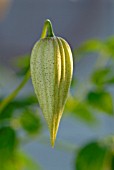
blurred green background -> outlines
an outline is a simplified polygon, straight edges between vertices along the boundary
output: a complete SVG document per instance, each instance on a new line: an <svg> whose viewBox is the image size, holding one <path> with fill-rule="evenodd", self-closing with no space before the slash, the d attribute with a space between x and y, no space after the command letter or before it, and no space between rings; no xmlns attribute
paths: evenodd
<svg viewBox="0 0 114 170"><path fill-rule="evenodd" d="M0 170L85 170L114 170L114 92L113 88L114 84L114 0L60 0L56 1L50 0L49 1L43 0L0 0ZM39 39L44 22L48 17L52 22L55 34L64 38L69 42L72 48L74 61L74 73L69 96L60 126L54 150L51 148L49 138L49 133L33 90L32 84L27 72L29 68L30 54L34 43Z"/></svg>

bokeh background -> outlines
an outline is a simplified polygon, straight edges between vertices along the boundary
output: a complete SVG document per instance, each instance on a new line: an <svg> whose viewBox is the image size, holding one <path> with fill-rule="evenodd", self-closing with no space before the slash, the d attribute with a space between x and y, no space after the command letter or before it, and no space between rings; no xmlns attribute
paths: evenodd
<svg viewBox="0 0 114 170"><path fill-rule="evenodd" d="M1 101L17 87L24 75L23 73L20 75L18 74L26 65L33 46L34 44L40 37L44 22L48 17L52 22L54 31L56 35L65 38L71 46L74 54L74 80L72 84L71 93L72 95L76 95L76 98L82 101L83 96L95 87L95 83L91 88L88 78L91 74L97 59L102 54L104 56L111 56L105 53L104 46L98 50L100 45L104 43L108 38L114 35L114 0L38 0L0 0L0 95ZM76 169L75 165L78 149L91 141L96 141L98 140L114 134L114 121L113 112L110 111L113 101L113 82L110 87L106 87L108 92L112 94L112 98L105 102L101 99L100 108L100 114L96 109L92 108L90 115L85 113L87 110L81 109L77 111L72 110L73 105L71 100L67 107L61 122L57 138L57 141L54 149L51 148L49 142L49 133L41 114L41 111L35 102L34 114L38 113L39 116L43 125L42 130L39 135L27 135L22 129L18 129L17 115L19 115L22 110L16 110L13 119L13 124L16 124L15 130L19 139L23 138L18 147L19 150L29 156L40 165L43 170L69 170ZM22 89L17 97L23 104L23 99L35 94L30 80L24 88ZM113 78L112 60L108 62L106 57L98 60L96 69L106 68L107 64L103 65L103 61L108 63L111 69L111 74ZM26 112L25 114L24 121L28 119ZM102 75L99 71L99 79L102 79ZM88 42L89 39L91 41L83 47L84 43ZM111 52L113 52L114 43L112 45ZM99 102L99 98L97 97L95 102ZM86 170L86 169L82 169L77 167L77 170ZM110 113L101 113L105 111ZM82 115L81 116L77 114L78 112ZM105 96L107 100L109 96ZM95 122L93 120L95 116ZM88 170L92 170L89 167ZM104 106L107 105L106 109ZM19 170L24 170L20 168ZM102 108L105 108L103 111ZM25 170L29 170L29 168Z"/></svg>

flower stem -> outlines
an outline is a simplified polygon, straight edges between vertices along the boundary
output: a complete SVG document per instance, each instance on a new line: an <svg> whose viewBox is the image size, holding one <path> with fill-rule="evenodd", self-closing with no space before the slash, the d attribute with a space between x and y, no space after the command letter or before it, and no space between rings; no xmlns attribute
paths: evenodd
<svg viewBox="0 0 114 170"><path fill-rule="evenodd" d="M42 31L41 38L50 37L54 37L55 36L53 30L51 22L49 19L47 19L44 24L43 30Z"/></svg>
<svg viewBox="0 0 114 170"><path fill-rule="evenodd" d="M25 85L29 79L30 77L30 69L29 69L24 78L17 88L8 96L3 100L2 101L0 104L0 113L2 113L2 112L6 106L7 106L9 102L13 100L18 94L20 91ZM52 26L51 21L47 19L44 24L43 30L41 36L41 38L50 37L54 37L53 29Z"/></svg>
<svg viewBox="0 0 114 170"><path fill-rule="evenodd" d="M24 78L17 88L8 96L3 100L2 101L0 104L0 112L1 114L3 110L7 105L10 101L11 101L17 96L20 91L24 86L26 84L30 77L30 71L29 69Z"/></svg>

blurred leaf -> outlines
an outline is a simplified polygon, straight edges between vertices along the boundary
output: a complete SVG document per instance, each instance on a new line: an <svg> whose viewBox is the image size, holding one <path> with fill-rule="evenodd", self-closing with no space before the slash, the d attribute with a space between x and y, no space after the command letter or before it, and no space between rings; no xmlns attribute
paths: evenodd
<svg viewBox="0 0 114 170"><path fill-rule="evenodd" d="M89 123L90 122L95 122L96 119L93 115L85 104L81 103L76 107L75 112L75 114L80 118L84 120Z"/></svg>
<svg viewBox="0 0 114 170"><path fill-rule="evenodd" d="M113 57L114 57L114 37L112 37L108 38L105 42L105 44L107 49L107 53Z"/></svg>
<svg viewBox="0 0 114 170"><path fill-rule="evenodd" d="M15 59L15 61L13 58L13 66L17 69L18 67L19 71L17 72L17 76L24 76L30 67L30 55L28 54L26 55L20 56Z"/></svg>
<svg viewBox="0 0 114 170"><path fill-rule="evenodd" d="M114 170L114 155L112 158L112 162L111 166L112 170Z"/></svg>
<svg viewBox="0 0 114 170"><path fill-rule="evenodd" d="M34 104L37 104L38 102L37 98L34 96L28 96L30 97L15 99L15 100L10 102L5 108L0 115L0 119L8 118L12 116L12 115L15 110L24 108L24 110L26 106L27 107Z"/></svg>
<svg viewBox="0 0 114 170"><path fill-rule="evenodd" d="M21 56L20 56L15 59L12 60L14 61L12 61L14 65L14 67L15 65L17 69L18 68L22 69L30 65L30 54L25 55Z"/></svg>
<svg viewBox="0 0 114 170"><path fill-rule="evenodd" d="M77 53L80 54L84 53L97 52L103 48L104 46L103 47L103 42L99 40L95 39L91 40L89 40L85 42L77 49Z"/></svg>
<svg viewBox="0 0 114 170"><path fill-rule="evenodd" d="M32 134L38 133L37 134L40 132L41 128L41 121L38 115L33 114L33 112L27 109L27 110L22 113L20 120L20 122L25 131L27 131L27 133Z"/></svg>
<svg viewBox="0 0 114 170"><path fill-rule="evenodd" d="M14 109L15 111L15 106L11 104L13 103L9 103L4 109L1 113L0 111L0 121L1 119L10 118L12 116Z"/></svg>
<svg viewBox="0 0 114 170"><path fill-rule="evenodd" d="M112 84L114 83L114 75L111 73L113 73L113 69L112 71L110 67L106 67L108 68L99 69L94 72L92 76L92 79L93 83L94 83L99 86L103 85Z"/></svg>
<svg viewBox="0 0 114 170"><path fill-rule="evenodd" d="M105 112L109 114L113 114L113 107L112 96L110 95L111 94L105 91L94 90L94 91L89 92L87 96L88 103L94 107L100 110L101 111Z"/></svg>
<svg viewBox="0 0 114 170"><path fill-rule="evenodd" d="M90 111L86 104L82 103L78 103L78 101L74 98L70 97L67 102L66 105L65 109L67 113L68 112L72 113L72 115L76 116L83 120L84 121L89 123L92 122L96 121L96 119Z"/></svg>
<svg viewBox="0 0 114 170"><path fill-rule="evenodd" d="M10 103L13 105L17 108L24 108L22 107L26 108L24 107L29 106L33 104L38 104L38 101L35 95L33 96L29 96L24 98L20 98L16 99Z"/></svg>
<svg viewBox="0 0 114 170"><path fill-rule="evenodd" d="M30 158L28 158L30 157L24 154L22 155L21 153L21 157L23 160L23 169L26 170L41 170L41 168L39 164L38 165L38 161L36 162ZM12 168L12 170L13 170L13 169Z"/></svg>
<svg viewBox="0 0 114 170"><path fill-rule="evenodd" d="M23 168L21 169L28 170L41 170L40 166L39 165L37 160L37 163L34 161L27 155L21 153L18 155L21 160L23 164L22 163ZM18 160L18 159L17 158L17 160ZM13 170L13 169L12 168L12 170Z"/></svg>
<svg viewBox="0 0 114 170"><path fill-rule="evenodd" d="M10 160L6 161L4 165L3 165L1 170L41 170L40 166L34 161L26 155L21 152L20 154L20 152L16 152L13 157L10 158Z"/></svg>
<svg viewBox="0 0 114 170"><path fill-rule="evenodd" d="M96 142L91 142L93 143L88 144L79 151L75 165L75 169L78 170L113 170L111 166L112 156L112 151L111 153L110 148L107 148L107 146L102 145Z"/></svg>
<svg viewBox="0 0 114 170"><path fill-rule="evenodd" d="M29 67L25 67L18 71L16 74L18 77L23 76L26 74L30 67L28 66Z"/></svg>
<svg viewBox="0 0 114 170"><path fill-rule="evenodd" d="M16 147L16 141L17 143L15 131L10 127L3 127L1 128L0 129L0 165L1 165L3 161L4 164L4 160L5 162L8 158L9 160L12 155L13 155L15 147Z"/></svg>

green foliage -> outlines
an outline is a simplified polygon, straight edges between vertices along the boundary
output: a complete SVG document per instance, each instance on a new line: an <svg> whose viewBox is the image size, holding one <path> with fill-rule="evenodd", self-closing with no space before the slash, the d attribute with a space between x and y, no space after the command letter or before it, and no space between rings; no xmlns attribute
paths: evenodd
<svg viewBox="0 0 114 170"><path fill-rule="evenodd" d="M32 111L27 109L28 110L25 110L22 114L20 118L20 122L24 130L29 134L36 134L37 133L38 134L40 132L41 128L41 121L38 115L36 116Z"/></svg>
<svg viewBox="0 0 114 170"><path fill-rule="evenodd" d="M6 161L13 155L15 150L17 141L16 136L16 134L14 130L10 127L1 127L0 130L0 165L4 164L5 162Z"/></svg>
<svg viewBox="0 0 114 170"><path fill-rule="evenodd" d="M38 103L37 98L36 100L36 96L27 96L29 97L25 97L20 99L21 98L15 99L9 103L8 104L3 110L0 115L0 119L4 119L9 118L12 116L13 116L14 111L18 110L19 112L19 110L22 111L22 109L26 109L25 108Z"/></svg>
<svg viewBox="0 0 114 170"><path fill-rule="evenodd" d="M111 146L108 146L109 142L109 140L107 144L105 144L102 142L98 143L100 142L95 141L93 142L92 142L81 148L76 159L75 164L75 169L78 170L107 170L105 169L109 170L113 170L114 158L113 152Z"/></svg>
<svg viewBox="0 0 114 170"><path fill-rule="evenodd" d="M17 73L16 72L17 77L25 77L20 85L7 97L3 99L3 94L0 94L0 158L0 170L37 170L41 169L38 165L24 154L19 152L21 141L18 135L18 131L23 131L31 140L31 135L35 135L40 134L43 125L42 125L40 116L36 112L36 104L38 108L38 102L34 94L20 97L16 97L20 91L28 81L30 76L28 72L30 65L30 56L29 54L18 58L14 60L13 65ZM110 116L113 116L113 93L109 93L109 89L113 87L114 83L114 37L111 37L103 41L96 39L89 40L81 44L79 48L74 51L74 60L83 60L84 57L88 56L97 57L95 64L91 73L88 77L84 78L81 82L77 77L73 77L73 80L71 86L73 95L69 97L65 107L65 112L69 113L69 115L74 117L75 119L79 118L79 120L85 122L83 123L92 124L97 122L96 114L100 112L100 113L104 114L105 113ZM105 143L103 139L102 142L94 141L79 148L79 152L76 152L75 167L76 170L114 170L114 143L109 141ZM83 92L79 97L78 91ZM74 65L75 68L75 62Z"/></svg>
<svg viewBox="0 0 114 170"><path fill-rule="evenodd" d="M108 40L102 41L97 39L87 40L86 42L82 43L80 47L75 51L77 51L76 54L83 56L87 53L97 53L95 52L99 53L103 53L102 52L108 56L110 57L114 57L114 37L111 37L107 39Z"/></svg>
<svg viewBox="0 0 114 170"><path fill-rule="evenodd" d="M108 55L111 55L109 56L114 57L114 36L113 36L109 38L105 41L105 47L106 45Z"/></svg>
<svg viewBox="0 0 114 170"><path fill-rule="evenodd" d="M91 105L95 108L99 109L99 110L109 114L113 114L113 105L112 98L111 94L107 92L104 90L92 90L94 91L90 91L87 96L87 100L90 105Z"/></svg>
<svg viewBox="0 0 114 170"><path fill-rule="evenodd" d="M99 144L94 142L89 144L88 145L81 149L78 155L76 163L76 169L79 170L104 170L102 169L103 167L104 159L106 155L107 151L107 149L103 148L98 145Z"/></svg>
<svg viewBox="0 0 114 170"><path fill-rule="evenodd" d="M0 164L0 169L5 170L41 170L41 167L37 164L39 163L37 163L30 158L26 155L21 152L17 152L12 156L10 156L10 159L5 161L5 162L4 164Z"/></svg>
<svg viewBox="0 0 114 170"><path fill-rule="evenodd" d="M107 68L101 68L95 71L92 75L92 81L95 85L100 86L104 86L112 84L114 84L114 79L113 70L109 67L105 67Z"/></svg>
<svg viewBox="0 0 114 170"><path fill-rule="evenodd" d="M28 53L27 55L21 56L20 55L17 59L16 57L16 60L13 60L13 65L17 70L18 68L17 75L18 76L24 76L27 72L30 66L30 56Z"/></svg>
<svg viewBox="0 0 114 170"><path fill-rule="evenodd" d="M89 40L85 42L77 49L77 53L82 55L83 54L85 53L96 52L100 51L103 47L103 45L102 41L95 39L91 40Z"/></svg>
<svg viewBox="0 0 114 170"><path fill-rule="evenodd" d="M77 102L79 101L75 99L76 98L70 97L67 102L66 105L65 110L66 108L66 111L73 115L76 119L77 117L84 121L88 123L92 123L96 121L96 119L92 113L89 108L86 104L81 102L82 103Z"/></svg>

